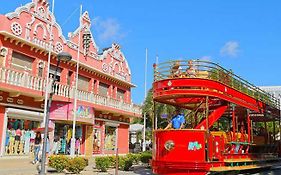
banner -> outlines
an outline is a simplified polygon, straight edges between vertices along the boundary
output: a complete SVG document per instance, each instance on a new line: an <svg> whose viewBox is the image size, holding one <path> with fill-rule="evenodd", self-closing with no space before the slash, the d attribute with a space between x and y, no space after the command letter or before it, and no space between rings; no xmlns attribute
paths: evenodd
<svg viewBox="0 0 281 175"><path fill-rule="evenodd" d="M74 111L73 109L74 107L72 103L60 102L53 102L51 107L50 110L50 119L55 120L64 120L73 121ZM84 122L93 124L94 122L94 111L92 107L79 105L77 106L76 115L76 121Z"/></svg>

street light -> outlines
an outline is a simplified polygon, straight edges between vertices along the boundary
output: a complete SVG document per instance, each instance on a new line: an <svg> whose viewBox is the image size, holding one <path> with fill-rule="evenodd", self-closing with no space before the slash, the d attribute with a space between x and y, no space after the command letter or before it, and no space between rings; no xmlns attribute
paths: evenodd
<svg viewBox="0 0 281 175"><path fill-rule="evenodd" d="M58 69L59 67L60 61L68 62L69 61L73 58L72 57L69 53L65 52L62 52L57 55L57 63L54 76L52 81L51 84L51 90L48 101L46 110L47 109L45 122L44 135L43 146L42 153L41 168L40 175L44 175L45 173L46 154L47 138L49 122L50 110L51 105L52 101L52 98L54 94L53 90L54 88L55 83L57 80L56 78ZM48 74L47 76L49 76ZM47 88L46 89L47 91Z"/></svg>

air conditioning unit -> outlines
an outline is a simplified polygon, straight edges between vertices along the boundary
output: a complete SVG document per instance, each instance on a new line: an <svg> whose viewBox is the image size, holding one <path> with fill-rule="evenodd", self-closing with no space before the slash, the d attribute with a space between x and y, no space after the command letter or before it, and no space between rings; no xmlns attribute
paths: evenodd
<svg viewBox="0 0 281 175"><path fill-rule="evenodd" d="M0 56L5 57L7 55L8 51L8 49L4 47L1 47L0 50Z"/></svg>

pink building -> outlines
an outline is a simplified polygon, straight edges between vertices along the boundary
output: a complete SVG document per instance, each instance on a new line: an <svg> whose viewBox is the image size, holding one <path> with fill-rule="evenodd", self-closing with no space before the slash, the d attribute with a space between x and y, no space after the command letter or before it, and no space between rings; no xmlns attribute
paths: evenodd
<svg viewBox="0 0 281 175"><path fill-rule="evenodd" d="M128 153L129 131L129 124L132 118L141 116L140 108L131 102L131 90L134 86L131 82L131 74L129 66L118 44L113 43L111 47L99 52L98 48L90 31L91 21L87 11L82 15L81 22L82 26L70 34L67 39L63 36L61 28L50 11L48 1L44 0L35 0L18 8L13 12L0 16L0 133L0 156L11 155L26 155L32 153L33 149L34 130L39 127L43 120L44 102L44 93L47 85L46 76L52 77L55 71L57 54L63 51L71 54L73 59L69 62L62 62L59 67L57 77L58 81L55 85L50 117L50 126L53 130L50 134L50 139L54 148L54 153L63 154L69 154L70 140L72 133L73 113L77 110L76 140L76 153L85 155L113 153L117 143L120 153ZM76 71L79 43L79 35L81 43L80 50L77 102L77 109L73 108L74 99ZM85 50L83 46L83 37L87 32L91 37L89 50ZM47 65L49 49L51 53L51 63L49 76L47 74Z"/></svg>

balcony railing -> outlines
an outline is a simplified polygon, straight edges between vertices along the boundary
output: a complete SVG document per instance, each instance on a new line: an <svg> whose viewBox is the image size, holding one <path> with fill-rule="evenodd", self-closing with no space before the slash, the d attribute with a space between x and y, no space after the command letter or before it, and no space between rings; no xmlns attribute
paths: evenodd
<svg viewBox="0 0 281 175"><path fill-rule="evenodd" d="M33 76L27 73L20 72L2 67L1 69L0 67L0 82L30 89L44 92L47 86L46 80L42 78ZM77 99L81 101L84 101L100 105L107 106L117 109L121 110L138 114L141 114L141 109L139 106L135 105L132 103L128 104L109 97L104 97L94 93L85 91L77 90ZM74 93L75 89L72 87L58 83L55 83L55 85L53 89L54 94L60 96L68 98L74 98Z"/></svg>
<svg viewBox="0 0 281 175"><path fill-rule="evenodd" d="M166 79L177 78L197 78L214 80L224 84L230 87L248 95L252 97L278 109L280 108L280 101L272 95L265 91L255 86L247 81L236 75L231 71L225 69L217 64L208 61L198 60L177 60L175 61L171 61L158 64L154 66L154 81L158 81Z"/></svg>

